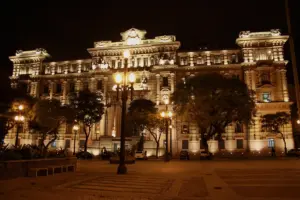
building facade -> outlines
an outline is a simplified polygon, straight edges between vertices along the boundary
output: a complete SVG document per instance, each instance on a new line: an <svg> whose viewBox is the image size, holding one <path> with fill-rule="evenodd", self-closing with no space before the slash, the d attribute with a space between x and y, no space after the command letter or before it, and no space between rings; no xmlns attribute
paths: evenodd
<svg viewBox="0 0 300 200"><path fill-rule="evenodd" d="M158 36L152 39L145 39L146 32L133 28L121 33L122 40L118 42L106 41L95 42L93 48L87 49L90 54L90 59L61 61L57 62L47 62L48 53L43 48L31 51L17 51L15 56L9 57L13 64L13 73L11 77L11 87L23 86L33 97L51 99L59 99L62 104L68 104L68 94L88 88L91 92L101 92L104 98L105 112L101 121L94 126L89 142L89 151L97 155L103 147L114 152L120 146L120 133L121 111L120 103L116 101L115 83L113 76L116 71L122 72L124 65L123 51L128 50L132 53L128 61L129 69L135 72L137 80L134 86L134 98L145 98L154 101L159 109L165 109L164 101L169 98L176 88L176 84L191 76L201 73L217 72L227 76L233 76L246 82L249 88L255 91L255 98L257 113L247 135L244 125L232 124L227 127L223 136L223 140L209 140L210 151L214 153L225 151L229 152L244 151L248 143L251 151L259 153L264 152L270 152L269 148L274 146L278 150L283 151L283 143L281 137L261 128L261 116L265 114L280 112L290 113L290 104L286 76L286 66L288 61L284 59L283 47L289 36L281 35L278 29L265 32L254 32L242 31L236 41L239 48L232 50L221 50L179 51L180 43L173 35ZM193 153L201 151L199 132L197 125L184 120L179 116L174 116L170 128L172 153L176 154L182 150L187 150ZM59 138L52 146L58 148L73 148L74 134L71 126L64 125L60 129ZM20 144L28 144L37 143L39 138L33 134L29 133L28 127L25 122L20 138ZM287 148L291 150L294 146L291 124L287 124L282 130L287 142ZM154 155L156 146L150 135L145 133L147 139L145 146L148 155ZM12 129L5 139L6 144L15 142L16 129ZM139 136L134 136L126 139L126 144L128 148L139 140ZM81 147L85 137L79 132L76 144L77 149ZM163 153L165 135L162 136L160 147L160 154Z"/></svg>

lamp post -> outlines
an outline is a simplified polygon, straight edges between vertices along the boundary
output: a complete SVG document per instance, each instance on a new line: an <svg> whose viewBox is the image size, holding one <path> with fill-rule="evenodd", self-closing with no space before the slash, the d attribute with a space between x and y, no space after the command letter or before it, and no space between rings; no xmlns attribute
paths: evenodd
<svg viewBox="0 0 300 200"><path fill-rule="evenodd" d="M18 146L19 130L21 126L25 120L25 118L22 114L22 112L24 108L24 107L22 104L18 106L18 115L15 116L14 119L16 123L17 127L16 133L15 146Z"/></svg>
<svg viewBox="0 0 300 200"><path fill-rule="evenodd" d="M76 143L77 133L79 129L79 127L77 123L75 124L74 124L73 128L75 136L74 134L74 140L73 151L73 155L75 155Z"/></svg>
<svg viewBox="0 0 300 200"><path fill-rule="evenodd" d="M126 123L125 125L126 115L126 105L128 98L128 90L130 90L131 97L131 101L133 97L133 89L134 91L133 85L135 81L135 75L134 73L130 73L127 78L128 68L128 59L130 56L130 52L126 49L123 53L124 61L125 59L124 66L124 70L123 77L121 73L117 73L115 76L115 81L117 84L117 89L116 87L117 93L117 102L119 95L119 91L121 91L121 100L122 104L121 123L120 154L120 162L117 170L117 174L125 174L127 173L127 169L125 163L125 129ZM129 81L130 85L127 85Z"/></svg>
<svg viewBox="0 0 300 200"><path fill-rule="evenodd" d="M170 126L169 125L170 131L170 155L172 159L172 127L173 129L172 122Z"/></svg>
<svg viewBox="0 0 300 200"><path fill-rule="evenodd" d="M170 111L162 111L160 114L163 119L165 120L165 124L166 138L166 142L165 157L165 162L168 162L169 161L168 148L168 131L169 127L168 123L170 119L171 120L173 113Z"/></svg>

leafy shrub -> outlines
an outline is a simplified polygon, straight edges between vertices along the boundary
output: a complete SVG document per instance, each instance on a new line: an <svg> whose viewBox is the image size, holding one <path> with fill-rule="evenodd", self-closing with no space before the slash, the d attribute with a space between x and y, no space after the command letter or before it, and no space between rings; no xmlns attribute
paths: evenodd
<svg viewBox="0 0 300 200"><path fill-rule="evenodd" d="M11 160L22 160L22 154L21 156L20 152L12 150L13 149L9 149L5 151L0 154L0 160L6 161Z"/></svg>

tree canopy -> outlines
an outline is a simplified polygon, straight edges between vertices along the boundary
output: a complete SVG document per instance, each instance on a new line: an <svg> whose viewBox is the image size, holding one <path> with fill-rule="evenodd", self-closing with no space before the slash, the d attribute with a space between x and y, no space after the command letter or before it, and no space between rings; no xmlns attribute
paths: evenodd
<svg viewBox="0 0 300 200"><path fill-rule="evenodd" d="M291 117L288 113L282 112L278 112L274 114L267 114L263 116L262 115L262 119L261 124L262 122L262 128L266 129L268 131L278 134L278 133L281 134L284 144L285 154L287 154L287 150L285 137L281 130L279 129L281 128L285 125L291 122Z"/></svg>
<svg viewBox="0 0 300 200"><path fill-rule="evenodd" d="M79 95L75 94L70 98L70 104L73 109L74 109L75 113L76 119L83 124L83 131L86 137L84 150L86 153L87 149L87 144L91 131L93 125L101 120L104 112L104 104L100 101L102 101L102 95L97 93L93 93L88 90L83 90L85 91L81 91L77 94Z"/></svg>
<svg viewBox="0 0 300 200"><path fill-rule="evenodd" d="M252 91L249 91L247 85L237 78L226 77L216 73L209 73L192 77L187 80L178 84L177 88L172 97L176 113L183 116L189 121L197 123L200 129L201 138L206 150L208 150L207 140L211 139L213 136L222 134L224 131L226 126L233 122L250 123L255 111L255 104L251 96Z"/></svg>

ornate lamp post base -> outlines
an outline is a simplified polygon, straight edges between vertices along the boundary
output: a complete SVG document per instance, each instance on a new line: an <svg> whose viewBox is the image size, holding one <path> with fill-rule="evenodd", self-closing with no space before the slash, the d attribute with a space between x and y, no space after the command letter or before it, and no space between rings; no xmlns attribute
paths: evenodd
<svg viewBox="0 0 300 200"><path fill-rule="evenodd" d="M121 164L118 166L117 173L118 174L127 174L127 168L125 164Z"/></svg>

